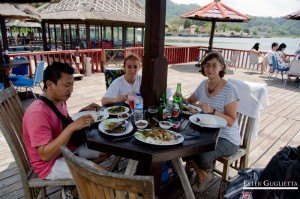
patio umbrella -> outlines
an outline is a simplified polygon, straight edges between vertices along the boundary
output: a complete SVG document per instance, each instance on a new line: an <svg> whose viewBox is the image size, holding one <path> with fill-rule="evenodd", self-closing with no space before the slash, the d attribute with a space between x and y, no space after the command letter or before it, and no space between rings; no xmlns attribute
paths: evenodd
<svg viewBox="0 0 300 199"><path fill-rule="evenodd" d="M211 51L212 49L213 40L216 22L246 22L250 20L251 19L249 16L242 14L239 12L227 6L220 2L220 0L213 0L215 1L207 5L197 9L181 15L181 18L185 18L195 20L208 21L212 21L211 31L210 36L208 50Z"/></svg>
<svg viewBox="0 0 300 199"><path fill-rule="evenodd" d="M300 20L300 10L298 11L285 16L283 17L286 19Z"/></svg>

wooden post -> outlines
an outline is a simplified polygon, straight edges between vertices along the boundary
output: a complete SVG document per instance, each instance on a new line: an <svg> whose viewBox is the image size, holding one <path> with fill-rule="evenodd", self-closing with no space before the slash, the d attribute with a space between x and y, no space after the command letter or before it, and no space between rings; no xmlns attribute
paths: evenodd
<svg viewBox="0 0 300 199"><path fill-rule="evenodd" d="M60 24L61 28L61 34L62 48L64 51L66 48L65 44L64 31L64 23L63 25L62 20Z"/></svg>
<svg viewBox="0 0 300 199"><path fill-rule="evenodd" d="M136 41L135 39L136 35L136 29L137 28L133 27L133 47L137 46L135 45Z"/></svg>
<svg viewBox="0 0 300 199"><path fill-rule="evenodd" d="M0 21L1 31L3 46L4 51L9 49L8 44L7 33L5 21L4 17L0 17Z"/></svg>
<svg viewBox="0 0 300 199"><path fill-rule="evenodd" d="M48 35L49 39L48 37L50 46L49 51L51 51L51 44L52 46L51 39L51 34L50 27L49 23L47 23L48 27Z"/></svg>
<svg viewBox="0 0 300 199"><path fill-rule="evenodd" d="M76 45L80 47L80 31L78 22L77 21L76 28L76 38L77 44Z"/></svg>
<svg viewBox="0 0 300 199"><path fill-rule="evenodd" d="M145 42L143 64L143 68L141 90L142 95L144 99L145 108L152 105L159 105L159 98L161 93L166 92L167 80L168 64L166 59L164 56L164 40L165 30L166 8L166 0L146 0L146 27Z"/></svg>
<svg viewBox="0 0 300 199"><path fill-rule="evenodd" d="M111 35L112 45L112 49L114 46L114 28L115 27L111 26Z"/></svg>
<svg viewBox="0 0 300 199"><path fill-rule="evenodd" d="M56 26L56 24L54 24L54 36L55 46L56 52L58 48L56 47L58 47L57 44L58 46L57 39Z"/></svg>
<svg viewBox="0 0 300 199"><path fill-rule="evenodd" d="M104 49L103 48L103 36L102 35L104 26L101 25L100 28L100 48Z"/></svg>
<svg viewBox="0 0 300 199"><path fill-rule="evenodd" d="M70 38L70 49L74 49L74 47L72 35L72 29L71 24L69 24Z"/></svg>
<svg viewBox="0 0 300 199"><path fill-rule="evenodd" d="M123 49L126 48L127 33L127 27L123 26L122 29L122 47Z"/></svg>
<svg viewBox="0 0 300 199"><path fill-rule="evenodd" d="M86 25L86 47L87 49L91 49L91 45L90 34L90 24L88 20L85 25Z"/></svg>
<svg viewBox="0 0 300 199"><path fill-rule="evenodd" d="M213 20L212 23L211 31L209 41L208 51L210 51L208 52L212 51L213 40L215 28L216 20Z"/></svg>
<svg viewBox="0 0 300 199"><path fill-rule="evenodd" d="M142 32L141 35L142 33L141 38L142 42L142 46L144 46L144 28L142 28Z"/></svg>
<svg viewBox="0 0 300 199"><path fill-rule="evenodd" d="M44 51L45 51L49 50L47 48L47 39L46 32L45 21L42 21L41 25L42 27L42 35L43 45Z"/></svg>

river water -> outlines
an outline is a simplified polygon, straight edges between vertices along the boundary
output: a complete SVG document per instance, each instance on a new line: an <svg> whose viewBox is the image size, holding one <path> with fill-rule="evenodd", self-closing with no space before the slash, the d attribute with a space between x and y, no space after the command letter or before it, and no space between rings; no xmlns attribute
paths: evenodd
<svg viewBox="0 0 300 199"><path fill-rule="evenodd" d="M281 43L285 43L287 46L286 50L285 48L285 53L290 54L294 54L296 50L300 48L299 46L300 42L300 38L289 38L285 37L271 38L230 38L218 37L214 37L213 43L213 47L225 48L245 50L250 50L256 42L260 42L260 50L263 51L267 51L271 48L271 44L274 42ZM165 37L165 45L186 46L208 46L209 37L186 37L172 36L169 36Z"/></svg>

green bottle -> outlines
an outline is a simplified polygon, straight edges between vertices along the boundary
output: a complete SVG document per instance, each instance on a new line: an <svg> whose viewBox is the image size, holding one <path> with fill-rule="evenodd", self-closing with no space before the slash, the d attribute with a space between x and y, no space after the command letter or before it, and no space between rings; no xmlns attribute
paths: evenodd
<svg viewBox="0 0 300 199"><path fill-rule="evenodd" d="M181 85L179 82L177 85L176 94L173 99L172 110L172 120L175 121L181 120L180 119L180 114L182 110L183 100L182 101Z"/></svg>
<svg viewBox="0 0 300 199"><path fill-rule="evenodd" d="M158 110L158 117L160 121L165 120L167 120L167 110L166 97L164 93L161 93L160 98L160 104Z"/></svg>

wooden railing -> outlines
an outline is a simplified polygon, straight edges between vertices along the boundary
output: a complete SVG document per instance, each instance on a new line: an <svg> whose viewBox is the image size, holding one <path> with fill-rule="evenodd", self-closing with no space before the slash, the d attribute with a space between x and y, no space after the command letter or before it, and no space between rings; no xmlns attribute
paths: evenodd
<svg viewBox="0 0 300 199"><path fill-rule="evenodd" d="M84 50L72 50L50 51L41 51L37 52L21 53L9 54L10 58L13 58L17 56L22 56L26 57L29 61L30 65L29 70L31 76L33 72L33 70L37 64L38 61L43 61L47 64L45 65L50 65L52 62L57 61L65 63L69 63L72 66L77 67L77 69L83 73L85 73L86 68L85 61L85 57L89 57L93 58L91 60L92 72L103 72L103 57L102 50L100 49L88 49ZM77 60L76 62L76 57L79 57L79 59L77 58L78 62Z"/></svg>
<svg viewBox="0 0 300 199"><path fill-rule="evenodd" d="M58 61L68 63L71 65L75 66L85 74L85 57L92 57L92 72L103 72L104 64L108 65L115 62L114 58L117 57L120 66L120 59L124 58L129 54L136 54L142 59L144 52L144 47L129 47L131 48L119 49L108 49L104 50L100 49L91 49L75 51L76 50L49 51L22 53L11 54L10 57L21 56L25 56L30 62L30 74L32 74L32 70L38 61L44 60L48 65L54 61ZM186 47L166 46L164 50L164 54L169 64L175 64L191 62L196 61L205 55L207 47L203 46ZM249 51L245 50L234 49L220 48L213 48L213 50L220 51L225 59L230 59L233 52L238 51L240 52L239 56L235 64L235 67L240 68L249 69ZM81 57L80 58L79 63L76 63L75 57L77 56ZM287 58L291 59L295 55L287 55ZM267 52L262 52L265 54Z"/></svg>

